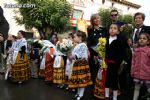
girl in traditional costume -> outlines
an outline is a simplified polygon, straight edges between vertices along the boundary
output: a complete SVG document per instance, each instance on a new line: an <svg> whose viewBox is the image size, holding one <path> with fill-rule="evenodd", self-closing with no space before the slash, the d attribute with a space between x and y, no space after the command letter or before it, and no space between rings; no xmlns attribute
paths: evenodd
<svg viewBox="0 0 150 100"><path fill-rule="evenodd" d="M50 83L52 83L53 79L53 63L54 61L53 56L55 48L55 47L52 43L47 40L42 40L42 44L44 45L41 51L42 51L42 58L40 66L40 76L44 78L45 80L45 82Z"/></svg>
<svg viewBox="0 0 150 100"><path fill-rule="evenodd" d="M54 79L53 78L53 83L57 84L58 89L59 88L63 88L65 85L65 64L67 63L65 63L67 56L58 50L58 47L55 53L55 58L53 68L54 66L54 71L53 75ZM51 40L55 42L52 42L56 44L56 46L61 42L57 40L59 39L58 38L57 35L54 34L52 38L53 39Z"/></svg>
<svg viewBox="0 0 150 100"><path fill-rule="evenodd" d="M100 59L99 58L100 62L100 68L98 72L95 85L94 96L100 99L105 99L105 86L106 72L106 66L105 59L106 45L106 38L99 38L99 41L97 49Z"/></svg>
<svg viewBox="0 0 150 100"><path fill-rule="evenodd" d="M29 80L30 75L29 64L27 52L27 42L25 38L24 37L24 31L19 31L18 34L18 39L17 39L15 48L13 54L13 59L11 67L11 78L13 82L16 82L21 83L25 81Z"/></svg>
<svg viewBox="0 0 150 100"><path fill-rule="evenodd" d="M54 79L53 78L53 83L58 84L57 87L59 88L63 88L64 87L65 79L65 70L64 59L63 58L64 54L60 53L62 52L56 51L55 54L55 58L53 68L54 66L54 71L53 75Z"/></svg>
<svg viewBox="0 0 150 100"><path fill-rule="evenodd" d="M75 97L79 100L83 97L85 88L86 87L89 85L92 85L92 83L90 71L88 63L88 49L85 42L86 40L86 33L84 32L79 31L75 34L74 35L74 42L78 43L77 44L73 50L71 55L70 55L69 59L74 62L72 70L72 72L71 76L69 80L69 88L77 88L77 95Z"/></svg>

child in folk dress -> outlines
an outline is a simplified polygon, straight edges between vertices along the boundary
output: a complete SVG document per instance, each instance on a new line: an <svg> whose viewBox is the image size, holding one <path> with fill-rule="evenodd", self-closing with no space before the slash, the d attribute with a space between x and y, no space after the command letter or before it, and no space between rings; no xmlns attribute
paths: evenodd
<svg viewBox="0 0 150 100"><path fill-rule="evenodd" d="M138 46L139 47L135 48L133 55L132 61L131 74L131 75L134 79L135 87L134 91L134 95L133 100L138 100L140 88L143 85L141 84L146 84L148 92L150 93L150 45L149 47L150 43L150 35L145 33L142 33L139 38L138 42ZM147 100L150 100L150 98L147 98Z"/></svg>
<svg viewBox="0 0 150 100"><path fill-rule="evenodd" d="M69 88L77 88L77 95L75 96L77 100L79 100L83 97L85 88L86 87L89 85L92 85L92 83L90 71L88 63L88 49L85 42L86 40L86 36L85 32L78 31L78 32L74 34L74 42L78 43L77 44L73 50L72 53L69 58L70 60L74 60L73 69L72 67L72 72L71 76L69 80Z"/></svg>
<svg viewBox="0 0 150 100"><path fill-rule="evenodd" d="M123 61L124 56L126 47L125 44L125 43L122 39L122 38L119 34L119 28L117 24L111 24L109 30L109 37L107 38L106 47L106 62L107 66L106 75L105 90L105 95L106 99L110 100L109 99L109 89L111 88L113 91L113 100L117 100L117 96L118 84L118 70L122 61Z"/></svg>

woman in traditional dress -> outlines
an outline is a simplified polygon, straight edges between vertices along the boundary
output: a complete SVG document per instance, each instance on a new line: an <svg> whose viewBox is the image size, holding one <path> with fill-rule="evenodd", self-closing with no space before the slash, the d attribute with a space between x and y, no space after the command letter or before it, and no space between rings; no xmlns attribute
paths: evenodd
<svg viewBox="0 0 150 100"><path fill-rule="evenodd" d="M55 48L55 47L52 43L47 40L42 40L42 44L44 45L41 51L42 51L42 58L40 66L40 76L44 78L46 83L52 83L53 79L53 63L54 61L53 56Z"/></svg>
<svg viewBox="0 0 150 100"><path fill-rule="evenodd" d="M88 63L88 49L85 42L86 40L86 33L84 32L79 31L75 34L74 35L74 42L78 43L77 44L73 50L72 53L69 58L70 58L70 60L74 62L72 69L72 73L70 78L69 81L69 88L77 88L77 92L76 96L75 96L77 100L79 100L83 97L85 88L86 87L89 85L92 85L92 83L90 71Z"/></svg>
<svg viewBox="0 0 150 100"><path fill-rule="evenodd" d="M100 68L97 75L95 86L94 92L94 96L98 98L99 99L105 99L105 86L106 72L106 66L105 59L106 45L106 41L107 43L106 38L99 38L99 41L97 49L100 57L100 63L101 61L100 66Z"/></svg>
<svg viewBox="0 0 150 100"><path fill-rule="evenodd" d="M53 78L54 76L53 83L57 84L58 89L59 88L63 88L64 87L65 79L65 62L64 58L65 58L64 54L57 50L56 49L55 55L54 66L53 64L54 69ZM51 40L54 45L56 45L58 41L58 39L57 34L53 34L52 36L52 40Z"/></svg>
<svg viewBox="0 0 150 100"><path fill-rule="evenodd" d="M24 37L24 31L20 30L18 33L18 41L17 39L16 44L13 54L13 61L11 67L11 80L14 82L22 83L23 82L29 80L30 75L29 64L27 52L27 42L25 38Z"/></svg>

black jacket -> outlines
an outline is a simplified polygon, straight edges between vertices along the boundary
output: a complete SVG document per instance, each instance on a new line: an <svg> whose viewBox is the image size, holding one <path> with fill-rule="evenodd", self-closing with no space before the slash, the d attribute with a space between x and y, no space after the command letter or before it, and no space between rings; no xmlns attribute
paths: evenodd
<svg viewBox="0 0 150 100"><path fill-rule="evenodd" d="M150 34L150 26L146 26L144 25L140 28L142 28L140 32L140 35L142 33L146 33ZM135 27L133 30L132 37L133 38Z"/></svg>
<svg viewBox="0 0 150 100"><path fill-rule="evenodd" d="M89 27L87 30L88 35L87 42L88 47L96 46L98 43L98 39L101 37L105 37L108 35L106 34L107 32L106 28L102 27L98 28L100 29L96 29L93 27Z"/></svg>
<svg viewBox="0 0 150 100"><path fill-rule="evenodd" d="M124 58L126 54L126 44L120 35L118 35L116 40L112 41L112 42L109 46L109 37L107 37L106 50L106 58L107 60L111 60L115 61L115 62L120 64Z"/></svg>

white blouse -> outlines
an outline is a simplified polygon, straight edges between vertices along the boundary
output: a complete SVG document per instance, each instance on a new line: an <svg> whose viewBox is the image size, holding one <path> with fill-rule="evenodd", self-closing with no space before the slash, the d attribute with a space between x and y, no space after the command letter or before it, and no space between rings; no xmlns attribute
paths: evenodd
<svg viewBox="0 0 150 100"><path fill-rule="evenodd" d="M76 45L72 52L72 55L76 56L77 58L84 59L82 58L88 59L88 49L85 43L80 43Z"/></svg>
<svg viewBox="0 0 150 100"><path fill-rule="evenodd" d="M114 37L110 36L109 39L109 45L115 40L117 39L117 36L112 36Z"/></svg>

